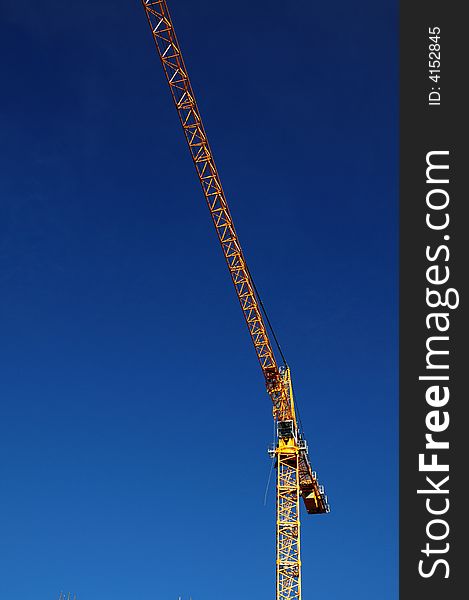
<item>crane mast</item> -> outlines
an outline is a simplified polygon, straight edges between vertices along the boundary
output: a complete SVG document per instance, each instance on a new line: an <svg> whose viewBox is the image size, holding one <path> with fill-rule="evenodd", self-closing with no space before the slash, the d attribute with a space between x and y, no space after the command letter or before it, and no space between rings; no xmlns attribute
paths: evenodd
<svg viewBox="0 0 469 600"><path fill-rule="evenodd" d="M264 376L267 391L272 401L273 415L277 425L277 444L269 453L276 459L277 469L276 502L276 600L301 600L300 520L298 499L302 496L308 514L317 514L329 512L329 506L324 491L311 467L306 442L298 426L289 366L278 364L266 327L257 293L244 256L215 163L167 5L165 0L141 0L195 167L254 347Z"/></svg>

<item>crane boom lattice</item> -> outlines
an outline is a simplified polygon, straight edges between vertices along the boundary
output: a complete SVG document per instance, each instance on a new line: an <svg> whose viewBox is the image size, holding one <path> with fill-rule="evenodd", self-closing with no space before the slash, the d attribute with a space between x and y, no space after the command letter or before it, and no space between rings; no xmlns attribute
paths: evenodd
<svg viewBox="0 0 469 600"><path fill-rule="evenodd" d="M272 400L274 417L277 423L277 446L269 452L277 464L277 585L276 600L301 600L300 528L299 523L299 497L302 496L308 513L320 513L329 512L327 500L310 465L306 443L298 429L289 367L278 365L263 316L258 296L243 253L201 117L169 12L166 0L141 0L195 167L254 347L265 378L267 391Z"/></svg>

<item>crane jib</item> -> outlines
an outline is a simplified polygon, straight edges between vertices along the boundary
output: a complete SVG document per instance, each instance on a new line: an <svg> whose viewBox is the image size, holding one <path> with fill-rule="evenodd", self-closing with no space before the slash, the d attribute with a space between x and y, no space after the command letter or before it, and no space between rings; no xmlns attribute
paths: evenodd
<svg viewBox="0 0 469 600"><path fill-rule="evenodd" d="M266 381L267 390L274 402L274 415L284 419L289 412L289 400L284 393L278 366L259 303L256 296L255 289L228 206L220 178L203 124L181 51L178 43L166 3L165 1L149 2L142 1L155 43L179 117L193 161L215 228L256 353Z"/></svg>
<svg viewBox="0 0 469 600"><path fill-rule="evenodd" d="M264 376L267 390L273 405L273 413L277 426L277 447L269 452L276 460L277 472L277 497L276 600L301 600L301 577L299 511L299 498L302 497L308 514L317 514L329 512L329 506L322 486L318 483L316 473L312 471L307 445L298 428L289 368L278 366L263 316L261 305L242 250L208 140L167 6L166 0L141 0L191 155L244 317Z"/></svg>

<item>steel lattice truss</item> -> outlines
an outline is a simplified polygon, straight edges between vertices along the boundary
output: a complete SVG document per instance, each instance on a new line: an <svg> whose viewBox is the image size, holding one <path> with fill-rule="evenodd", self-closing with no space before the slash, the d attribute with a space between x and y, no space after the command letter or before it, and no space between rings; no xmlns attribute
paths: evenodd
<svg viewBox="0 0 469 600"><path fill-rule="evenodd" d="M306 443L298 431L289 369L278 366L263 317L254 285L242 251L207 137L168 9L166 0L141 0L184 133L215 228L258 359L266 381L267 391L272 400L274 417L277 423L291 423L291 435L288 440L279 439L276 451L278 471L277 490L277 600L301 599L299 514L299 495L303 497L307 511L312 514L328 512L327 502L310 464Z"/></svg>
<svg viewBox="0 0 469 600"><path fill-rule="evenodd" d="M152 1L141 0L146 13L153 36L192 157L215 227L257 356L266 379L268 391L271 396L276 414L282 419L289 418L290 406L284 389L276 360L256 295L251 277L237 235L204 127L165 0Z"/></svg>
<svg viewBox="0 0 469 600"><path fill-rule="evenodd" d="M296 600L301 598L300 526L299 517L299 511L298 448L293 439L287 443L281 440L276 452L277 458L277 600Z"/></svg>

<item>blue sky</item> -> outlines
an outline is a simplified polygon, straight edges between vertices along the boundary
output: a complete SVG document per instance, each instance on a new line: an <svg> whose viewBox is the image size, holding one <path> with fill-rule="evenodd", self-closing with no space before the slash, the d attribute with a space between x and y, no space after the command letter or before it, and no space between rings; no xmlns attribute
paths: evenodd
<svg viewBox="0 0 469 600"><path fill-rule="evenodd" d="M0 598L56 598L61 589L77 592L79 600L175 599L180 595L198 600L273 599L275 578L274 486L263 504L270 465L266 449L272 438L271 410L258 367L139 2L83 1L79 6L52 0L27 6L11 0L1 0L3 86L0 104L0 149L1 403ZM312 459L330 498L332 513L323 517L302 515L303 586L305 598L389 600L397 597L397 9L396 2L285 3L262 0L243 6L206 0L196 3L179 0L170 7L244 250L289 362Z"/></svg>

